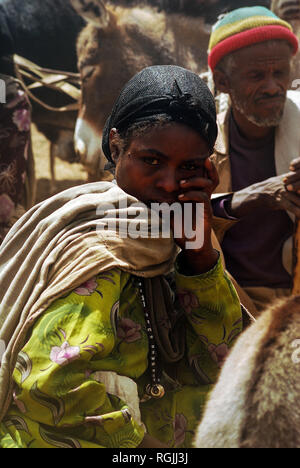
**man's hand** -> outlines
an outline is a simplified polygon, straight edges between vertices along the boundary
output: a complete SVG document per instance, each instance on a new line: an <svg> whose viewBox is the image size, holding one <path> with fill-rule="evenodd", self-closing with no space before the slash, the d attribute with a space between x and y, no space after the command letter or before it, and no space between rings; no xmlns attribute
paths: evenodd
<svg viewBox="0 0 300 468"><path fill-rule="evenodd" d="M233 194L232 200L227 212L232 216L238 218L255 213L255 211L264 211L287 210L291 212L298 218L300 218L300 158L291 161L290 172L286 174L270 178L264 181L250 186Z"/></svg>
<svg viewBox="0 0 300 468"><path fill-rule="evenodd" d="M292 171L285 176L283 181L286 187L287 191L292 195L297 195L297 202L298 201L300 197L298 197L299 194L300 196L300 158L297 158L292 161L290 165L290 171Z"/></svg>
<svg viewBox="0 0 300 468"><path fill-rule="evenodd" d="M200 274L205 272L212 268L216 263L218 258L218 253L213 248L211 242L212 216L212 209L210 200L212 194L219 183L218 173L212 161L208 158L204 163L206 177L194 177L180 181L181 193L178 198L182 204L189 203L193 206L192 216L190 222L190 227L195 233L195 239L201 238L204 232L204 243L199 247L186 249L187 243L193 242L193 239L188 239L184 231L181 239L175 238L175 241L183 251L183 257L186 265L193 274ZM204 208L204 219L197 219L197 204L203 204Z"/></svg>

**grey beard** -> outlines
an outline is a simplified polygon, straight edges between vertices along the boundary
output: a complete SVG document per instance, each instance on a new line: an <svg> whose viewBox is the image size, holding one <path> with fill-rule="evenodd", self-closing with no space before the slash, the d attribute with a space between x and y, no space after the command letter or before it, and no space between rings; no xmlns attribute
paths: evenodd
<svg viewBox="0 0 300 468"><path fill-rule="evenodd" d="M276 115L266 118L261 118L255 115L249 114L247 110L246 111L246 106L240 101L237 99L233 91L231 93L231 98L235 108L244 116L246 117L246 119L258 127L262 128L266 128L277 127L280 123L282 119L283 115L284 109L283 109Z"/></svg>

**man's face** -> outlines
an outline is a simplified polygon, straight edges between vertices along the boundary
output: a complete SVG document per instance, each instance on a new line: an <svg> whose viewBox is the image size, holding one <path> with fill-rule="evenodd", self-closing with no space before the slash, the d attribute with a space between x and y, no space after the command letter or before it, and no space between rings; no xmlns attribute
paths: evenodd
<svg viewBox="0 0 300 468"><path fill-rule="evenodd" d="M178 201L178 195L183 192L179 182L196 176L205 177L204 161L210 156L208 144L196 131L182 124L173 123L161 128L155 128L140 136L133 137L127 150L118 160L116 166L116 179L119 186L126 192L148 205L155 202L171 204Z"/></svg>
<svg viewBox="0 0 300 468"><path fill-rule="evenodd" d="M228 83L228 90L234 109L241 114L248 120L259 127L273 127L279 124L283 114L287 91L290 84L290 78L292 51L286 42L280 40L258 44L239 50L233 54L233 66L229 77L227 75Z"/></svg>

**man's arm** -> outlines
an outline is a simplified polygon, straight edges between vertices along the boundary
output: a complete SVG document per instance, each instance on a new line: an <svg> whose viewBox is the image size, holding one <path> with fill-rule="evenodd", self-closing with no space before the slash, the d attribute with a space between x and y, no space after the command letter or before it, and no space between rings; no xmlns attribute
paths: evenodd
<svg viewBox="0 0 300 468"><path fill-rule="evenodd" d="M290 172L286 174L273 177L266 180L243 189L232 194L232 198L226 205L226 210L230 217L241 218L257 211L267 211L286 210L291 212L298 218L300 218L300 158L291 161Z"/></svg>

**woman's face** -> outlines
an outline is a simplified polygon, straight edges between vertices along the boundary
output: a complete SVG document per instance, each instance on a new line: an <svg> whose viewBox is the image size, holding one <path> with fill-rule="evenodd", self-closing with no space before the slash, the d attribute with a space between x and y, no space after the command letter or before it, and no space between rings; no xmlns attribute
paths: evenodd
<svg viewBox="0 0 300 468"><path fill-rule="evenodd" d="M116 163L116 179L119 187L129 194L148 205L155 202L172 204L178 200L178 196L185 192L180 186L180 181L195 177L206 177L204 163L210 155L208 143L197 132L183 124L173 123L156 127L139 136L132 137L130 144L125 152L116 158L116 152L113 143L113 133L111 133L111 144L112 154Z"/></svg>

